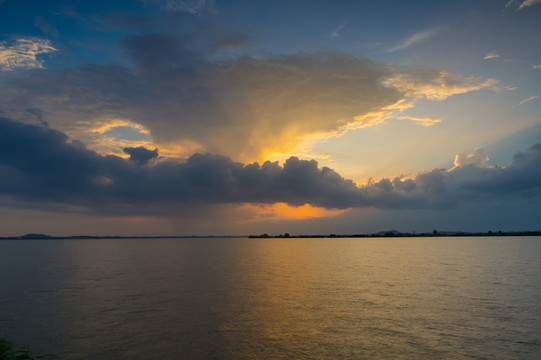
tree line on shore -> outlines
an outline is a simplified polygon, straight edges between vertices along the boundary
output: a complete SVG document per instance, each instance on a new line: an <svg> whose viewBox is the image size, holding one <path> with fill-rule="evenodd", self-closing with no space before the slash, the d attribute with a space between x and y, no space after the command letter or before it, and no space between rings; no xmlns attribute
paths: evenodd
<svg viewBox="0 0 541 360"><path fill-rule="evenodd" d="M500 231L474 232L450 231L442 231L434 230L430 232L414 233L416 232L405 233L393 230L375 233L357 234L332 234L324 235L320 234L302 235L291 235L287 233L276 235L263 234L259 235L249 235L249 238L363 238L386 237L460 237L483 236L541 236L541 231L512 231L504 232Z"/></svg>

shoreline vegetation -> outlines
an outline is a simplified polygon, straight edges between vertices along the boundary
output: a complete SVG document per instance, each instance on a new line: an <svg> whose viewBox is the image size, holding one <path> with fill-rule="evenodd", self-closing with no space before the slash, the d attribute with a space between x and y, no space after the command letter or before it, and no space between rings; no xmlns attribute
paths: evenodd
<svg viewBox="0 0 541 360"><path fill-rule="evenodd" d="M35 360L39 359L46 360L60 359L57 355L53 354L46 354L37 356L33 355L29 346L16 344L9 339L0 336L0 360ZM81 360L80 356L72 359L75 360Z"/></svg>
<svg viewBox="0 0 541 360"><path fill-rule="evenodd" d="M541 231L510 231L504 232L500 231L474 232L452 231L441 231L435 230L428 232L415 233L417 232L405 233L394 230L388 230L375 233L355 234L328 234L292 235L288 233L274 235L270 235L266 233L258 235L238 236L198 236L194 235L190 236L98 236L88 235L66 236L53 236L42 234L35 234L33 233L20 236L0 237L0 240L19 240L74 239L163 239L186 238L236 238L240 237L257 238L368 238L423 237L469 237L474 236L478 237L489 236L541 236Z"/></svg>
<svg viewBox="0 0 541 360"><path fill-rule="evenodd" d="M432 232L428 232L416 233L417 232L405 233L394 230L389 230L376 233L356 234L340 234L318 235L291 235L288 233L276 235L263 234L259 235L249 235L248 238L378 238L401 237L465 237L500 236L541 236L541 231L513 231L505 232L499 231L495 232L491 231L483 232L442 231L434 230Z"/></svg>

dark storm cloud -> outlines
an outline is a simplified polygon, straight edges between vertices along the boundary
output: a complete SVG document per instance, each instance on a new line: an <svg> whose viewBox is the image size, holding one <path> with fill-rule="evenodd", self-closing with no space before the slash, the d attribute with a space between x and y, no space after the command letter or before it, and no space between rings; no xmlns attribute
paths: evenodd
<svg viewBox="0 0 541 360"><path fill-rule="evenodd" d="M55 130L35 125L22 124L5 118L0 118L0 169L1 173L0 192L4 195L16 196L26 201L41 200L98 208L105 207L110 203L129 205L165 202L172 203L242 203L247 202L262 203L285 202L296 205L311 203L321 206L336 207L347 207L353 198L360 195L355 185L327 168L319 169L315 161L304 161L291 157L283 167L273 163L243 165L223 156L207 154L194 154L184 163L166 161L145 167L139 166L158 156L158 149L130 148L123 149L132 157L125 159L114 156L102 156L88 150L78 141L69 142L67 136Z"/></svg>
<svg viewBox="0 0 541 360"><path fill-rule="evenodd" d="M182 40L182 46L190 48L194 51L203 54L210 54L224 49L245 46L256 39L250 32L242 32L232 26L230 22L225 21L219 17L208 14L202 17L187 13L165 13L161 12L143 15L126 11L107 13L95 18L95 26L103 30L111 30L122 33L127 36L134 35L162 35L166 37L175 36Z"/></svg>
<svg viewBox="0 0 541 360"><path fill-rule="evenodd" d="M4 118L0 118L0 164L2 168L2 187L1 192L8 195L14 195L29 199L57 199L61 202L68 198L86 198L92 195L96 175L113 171L122 171L123 164L122 159L113 157L102 157L93 152L86 149L81 143L76 141L68 142L66 134L40 126L20 124Z"/></svg>
<svg viewBox="0 0 541 360"><path fill-rule="evenodd" d="M441 199L448 203L456 203L472 201L489 198L494 199L506 197L531 197L541 195L541 149L541 144L534 144L525 151L516 153L511 163L506 167L496 166L490 167L478 162L459 165L450 170L437 169L427 172L420 172L414 179L415 185L425 193L435 195L434 199ZM471 155L475 156L479 149Z"/></svg>
<svg viewBox="0 0 541 360"><path fill-rule="evenodd" d="M138 69L142 72L150 72L154 74L161 72L165 69L184 67L192 65L202 61L199 55L195 52L190 50L184 45L182 40L179 36L158 34L149 34L147 35L131 35L120 41L120 45L124 50L128 57L134 61Z"/></svg>
<svg viewBox="0 0 541 360"><path fill-rule="evenodd" d="M64 133L41 126L24 124L0 117L0 194L14 197L26 202L50 202L81 206L96 211L115 205L119 213L136 211L144 213L146 205L166 204L175 206L229 203L267 203L284 202L294 206L306 204L329 208L367 207L390 208L442 208L456 206L464 202L482 200L486 195L511 196L539 196L541 184L541 144L534 145L525 152L517 154L509 166L489 168L470 164L459 166L450 171L438 169L421 173L412 179L385 179L359 187L327 167L320 168L315 160L307 161L291 157L282 166L275 162L244 164L236 162L225 156L206 154L193 154L184 164L169 160L148 162L158 156L158 149L130 148L123 149L131 156L129 160L112 156L103 156L87 149L78 141L69 141Z"/></svg>
<svg viewBox="0 0 541 360"><path fill-rule="evenodd" d="M149 150L143 147L129 147L123 149L124 152L130 155L130 160L140 165L145 165L150 161L157 158L159 152L157 148L153 150Z"/></svg>
<svg viewBox="0 0 541 360"><path fill-rule="evenodd" d="M515 154L510 165L504 168L499 167L489 168L481 168L473 166L463 167L460 171L469 171L470 177L460 185L464 188L484 194L491 195L504 196L517 193L526 193L541 186L541 143L530 146L525 152L519 152ZM457 174L457 176L464 176L464 174Z"/></svg>
<svg viewBox="0 0 541 360"><path fill-rule="evenodd" d="M482 149L478 149L468 157L471 161L464 161L463 154L457 155L456 166L452 169L434 169L417 173L413 178L405 179L397 177L392 180L385 178L375 182L371 182L360 188L363 198L361 206L368 205L380 208L448 208L458 207L464 204L482 201L496 201L515 198L533 198L541 196L541 144L535 144L526 151L517 153L510 164L505 167L496 166L492 167L483 165L488 156L479 161L479 156L485 156Z"/></svg>

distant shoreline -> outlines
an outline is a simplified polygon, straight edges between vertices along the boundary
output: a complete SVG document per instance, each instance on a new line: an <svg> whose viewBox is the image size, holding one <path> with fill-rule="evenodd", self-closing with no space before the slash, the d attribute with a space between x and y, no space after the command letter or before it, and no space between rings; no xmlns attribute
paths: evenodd
<svg viewBox="0 0 541 360"><path fill-rule="evenodd" d="M248 237L246 236L231 236L227 235L221 236L200 236L196 235L184 236L113 236L99 236L87 235L65 236L53 236L42 234L27 234L22 236L0 237L0 240L44 240L73 239L75 240L80 239L164 239L187 238L227 238Z"/></svg>
<svg viewBox="0 0 541 360"><path fill-rule="evenodd" d="M523 231L501 232L503 231L494 232L490 231L486 232L455 232L445 231L439 232L439 231L419 233L403 233L395 231L390 231L384 232L362 234L340 234L318 235L291 235L287 233L278 235L270 235L266 234L256 235L249 235L249 238L385 238L408 237L463 237L476 236L480 237L487 236L541 236L541 231Z"/></svg>
<svg viewBox="0 0 541 360"><path fill-rule="evenodd" d="M287 233L276 235L263 234L257 235L241 235L237 236L225 235L217 235L201 236L197 235L159 236L99 236L87 235L65 236L53 236L42 234L28 234L20 236L0 237L0 240L20 240L75 239L152 239L211 238L236 238L240 237L255 238L351 238L386 238L409 237L462 237L475 236L479 237L490 236L494 237L505 236L541 236L541 231L514 231L504 232L500 231L476 232L448 231L438 231L418 233L404 233L394 230L389 231L384 231L376 233L356 234L331 234L291 235Z"/></svg>

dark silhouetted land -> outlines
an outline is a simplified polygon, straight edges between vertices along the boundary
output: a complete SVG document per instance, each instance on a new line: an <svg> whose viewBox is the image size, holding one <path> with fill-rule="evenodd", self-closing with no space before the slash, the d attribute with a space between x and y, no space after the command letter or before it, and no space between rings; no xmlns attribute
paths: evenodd
<svg viewBox="0 0 541 360"><path fill-rule="evenodd" d="M288 233L276 235L263 234L259 235L250 235L249 238L344 238L389 237L451 237L484 236L541 236L541 231L513 231L505 232L499 231L495 232L491 231L483 232L442 231L434 230L431 232L413 233L405 233L394 230L390 230L388 231L383 231L375 233L357 234L333 234L323 235L319 234L303 235L291 235Z"/></svg>
<svg viewBox="0 0 541 360"><path fill-rule="evenodd" d="M263 234L246 236L250 238L368 238L379 237L383 238L392 237L456 237L479 236L541 236L541 231L509 231L505 232L499 231L495 232L491 231L483 232L441 231L435 230L429 232L415 233L417 232L406 233L395 230L388 230L375 233L355 234L308 234L292 235L288 233L275 235ZM227 235L209 236L149 236L99 236L87 235L65 236L52 236L44 234L38 234L32 233L26 235L6 237L0 237L0 240L17 240L62 239L141 239L150 238L154 239L183 238L226 238L247 237L245 236L231 236Z"/></svg>

